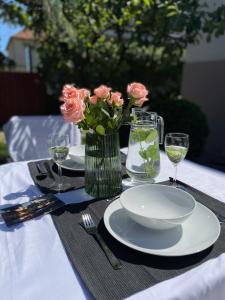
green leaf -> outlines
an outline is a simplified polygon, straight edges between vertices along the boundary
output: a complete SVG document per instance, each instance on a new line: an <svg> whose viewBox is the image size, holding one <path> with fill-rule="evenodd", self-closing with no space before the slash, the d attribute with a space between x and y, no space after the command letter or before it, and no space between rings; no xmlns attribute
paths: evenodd
<svg viewBox="0 0 225 300"><path fill-rule="evenodd" d="M136 142L140 142L145 141L150 132L149 133L149 129L138 128L136 129L131 131L131 137L132 141Z"/></svg>
<svg viewBox="0 0 225 300"><path fill-rule="evenodd" d="M158 133L156 129L152 129L148 135L145 140L147 144L148 143L153 142L158 137Z"/></svg>
<svg viewBox="0 0 225 300"><path fill-rule="evenodd" d="M110 114L103 108L101 108L101 111L108 117L110 117Z"/></svg>
<svg viewBox="0 0 225 300"><path fill-rule="evenodd" d="M101 135L104 135L105 133L105 129L102 125L98 125L96 128L96 132Z"/></svg>
<svg viewBox="0 0 225 300"><path fill-rule="evenodd" d="M93 119L92 115L88 114L86 117L86 120L89 125L92 126L95 122L94 117Z"/></svg>
<svg viewBox="0 0 225 300"><path fill-rule="evenodd" d="M154 145L150 145L146 150L147 159L148 158L152 159L150 160L155 160L155 161L160 159L159 153L159 149L157 145L155 143Z"/></svg>
<svg viewBox="0 0 225 300"><path fill-rule="evenodd" d="M151 5L153 1L151 0L143 0L145 6L150 6Z"/></svg>
<svg viewBox="0 0 225 300"><path fill-rule="evenodd" d="M113 123L110 119L107 123L108 127L112 129L113 129Z"/></svg>
<svg viewBox="0 0 225 300"><path fill-rule="evenodd" d="M167 16L167 17L171 17L177 15L179 13L176 11L172 11L168 13Z"/></svg>
<svg viewBox="0 0 225 300"><path fill-rule="evenodd" d="M139 150L139 154L145 161L147 158L147 154L146 150L142 149Z"/></svg>
<svg viewBox="0 0 225 300"><path fill-rule="evenodd" d="M166 7L168 8L166 9L171 10L176 10L178 8L174 5L170 5Z"/></svg>
<svg viewBox="0 0 225 300"><path fill-rule="evenodd" d="M148 176L153 177L155 177L157 174L157 172L151 164L146 164L145 167L146 173L147 171Z"/></svg>
<svg viewBox="0 0 225 300"><path fill-rule="evenodd" d="M142 21L140 20L136 20L135 24L136 22L136 25L141 25L142 23Z"/></svg>

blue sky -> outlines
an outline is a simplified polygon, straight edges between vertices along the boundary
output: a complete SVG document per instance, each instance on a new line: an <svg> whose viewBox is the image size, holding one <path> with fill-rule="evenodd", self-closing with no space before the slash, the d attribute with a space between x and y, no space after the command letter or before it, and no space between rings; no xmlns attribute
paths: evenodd
<svg viewBox="0 0 225 300"><path fill-rule="evenodd" d="M10 37L12 35L21 30L23 28L20 26L11 25L4 23L2 23L1 19L0 21L0 51L5 52L3 53L7 54L6 49L7 44Z"/></svg>

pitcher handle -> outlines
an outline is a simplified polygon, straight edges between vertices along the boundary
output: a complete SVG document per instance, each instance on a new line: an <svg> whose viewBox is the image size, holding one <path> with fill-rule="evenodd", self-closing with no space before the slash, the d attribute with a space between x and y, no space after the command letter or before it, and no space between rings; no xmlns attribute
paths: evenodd
<svg viewBox="0 0 225 300"><path fill-rule="evenodd" d="M159 135L159 144L163 144L164 140L164 119L160 116L158 116L157 119L157 128Z"/></svg>

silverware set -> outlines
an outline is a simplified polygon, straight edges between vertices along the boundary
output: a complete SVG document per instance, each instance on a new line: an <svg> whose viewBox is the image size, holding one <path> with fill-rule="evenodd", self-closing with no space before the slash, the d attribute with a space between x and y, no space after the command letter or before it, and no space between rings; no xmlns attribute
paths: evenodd
<svg viewBox="0 0 225 300"><path fill-rule="evenodd" d="M48 172L46 168L42 163L38 162L37 161L36 166L38 173L38 175L37 175L40 179L42 178L44 179L48 174Z"/></svg>
<svg viewBox="0 0 225 300"><path fill-rule="evenodd" d="M38 171L38 173L37 177L39 180L44 179L49 176L52 180L55 180L53 173L48 162L46 161L44 162L37 162L35 163L37 171Z"/></svg>

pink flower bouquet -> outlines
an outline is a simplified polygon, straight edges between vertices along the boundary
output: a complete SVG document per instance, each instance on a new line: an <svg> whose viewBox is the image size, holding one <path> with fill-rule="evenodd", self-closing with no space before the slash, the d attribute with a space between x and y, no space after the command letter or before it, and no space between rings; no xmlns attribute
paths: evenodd
<svg viewBox="0 0 225 300"><path fill-rule="evenodd" d="M116 132L129 115L130 108L133 106L141 107L146 100L147 102L148 91L144 85L140 83L133 82L127 85L127 91L129 102L125 109L124 106L124 100L120 92L113 92L111 88L104 85L102 85L94 89L94 93L92 96L89 90L83 88L81 89L76 88L74 85L68 84L65 85L62 90L62 94L60 100L64 102L60 107L61 111L64 116L65 121L74 123L79 125L79 127L85 130L90 130L101 135Z"/></svg>

